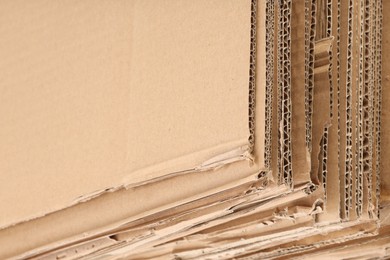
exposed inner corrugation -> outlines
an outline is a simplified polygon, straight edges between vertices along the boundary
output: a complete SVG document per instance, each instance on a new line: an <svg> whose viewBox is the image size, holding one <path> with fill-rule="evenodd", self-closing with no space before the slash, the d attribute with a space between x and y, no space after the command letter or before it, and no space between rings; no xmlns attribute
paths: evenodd
<svg viewBox="0 0 390 260"><path fill-rule="evenodd" d="M376 60L375 50L376 44L376 11L376 0L371 0L371 19L370 23L371 31L371 46L370 50L371 54L371 62L370 66L371 70L371 79L370 102L370 155L371 160L370 165L370 174L371 178L369 199L369 214L370 218L376 218L376 189L374 188L376 184L375 159L375 148L376 150L375 141L375 95L376 83L375 85L376 68L375 64Z"/></svg>
<svg viewBox="0 0 390 260"><path fill-rule="evenodd" d="M252 154L254 150L255 140L255 108L256 104L255 103L256 81L256 30L257 18L257 0L251 0L251 16L250 49L249 85L249 139L248 137L249 145L249 152Z"/></svg>
<svg viewBox="0 0 390 260"><path fill-rule="evenodd" d="M271 169L272 151L272 114L273 98L274 76L274 33L275 29L274 24L274 0L267 0L266 3L266 88L265 111L266 117L265 124L266 122L265 129L265 166L267 169Z"/></svg>
<svg viewBox="0 0 390 260"><path fill-rule="evenodd" d="M365 0L364 21L364 45L365 50L364 57L364 87L363 110L363 132L364 130L363 139L363 169L364 177L367 182L368 190L368 203L371 204L372 198L372 186L371 188L372 182L372 92L372 71L371 38L372 30L371 25L371 8L372 8L370 0Z"/></svg>
<svg viewBox="0 0 390 260"><path fill-rule="evenodd" d="M323 147L321 148L322 154L322 166L321 170L322 181L321 179L324 189L324 199L326 202L327 194L326 183L328 168L327 170L328 156L328 141L329 127L325 125L324 130L323 137L321 145Z"/></svg>
<svg viewBox="0 0 390 260"><path fill-rule="evenodd" d="M308 110L309 106L308 101L310 83L309 80L309 68L310 46L311 20L311 1L309 0L305 0L305 108L306 140L306 145L309 149L307 150L311 151L310 142L311 139L309 134L311 133L309 130Z"/></svg>
<svg viewBox="0 0 390 260"><path fill-rule="evenodd" d="M278 0L278 6L277 4L278 14L278 46L277 63L278 67L277 84L278 84L277 91L277 115L278 137L278 150L277 148L278 153L277 157L278 177L278 182L281 183L283 182L282 175L282 148L283 150L282 141L282 134L280 130L280 126L282 121L282 99L283 79L284 75L283 66L283 59L284 55L283 42L284 35L283 24L283 8L281 0Z"/></svg>
<svg viewBox="0 0 390 260"><path fill-rule="evenodd" d="M372 208L372 218L377 218L377 209L376 186L376 180L377 182L376 173L376 115L376 94L377 82L376 78L377 74L376 67L377 60L375 48L376 47L377 27L376 29L377 13L377 1L373 0L371 4L373 8L372 13L371 26L372 30L371 39L371 46L372 64L371 62L372 70L372 91L371 89L372 97L372 163L372 184L371 186L372 200L371 204Z"/></svg>
<svg viewBox="0 0 390 260"><path fill-rule="evenodd" d="M333 55L332 48L329 50L330 54L330 65L329 70L330 80L329 85L330 83L330 116L332 119L333 115L333 97L334 93L333 80L333 62L334 58ZM332 37L332 30L333 32L332 23L332 0L327 0L327 11L326 9L327 15L327 23L326 34L326 38Z"/></svg>
<svg viewBox="0 0 390 260"><path fill-rule="evenodd" d="M279 96L280 90L279 91L280 65L280 56L279 56L281 52L279 42L280 44L280 21L279 23L280 17L279 2L274 0L273 2L274 10L274 43L274 72L273 70L274 76L274 84L272 92L273 99L272 106L273 104L272 111L272 158L271 162L272 168L272 172L275 179L277 182L279 179L279 166L280 162L279 151L279 143L280 139L279 134L280 110L279 102L280 100Z"/></svg>
<svg viewBox="0 0 390 260"><path fill-rule="evenodd" d="M377 66L376 70L377 74L376 76L377 86L375 92L376 104L375 102L376 113L375 111L376 122L375 126L376 136L375 142L376 146L376 151L375 149L376 157L376 179L377 177L376 186L376 196L377 200L376 207L378 220L380 217L380 209L379 211L380 203L380 169L381 147L381 117L382 101L381 103L382 97L382 0L377 0L377 5L378 11L377 9L376 34L376 48L375 46L376 54L376 66Z"/></svg>
<svg viewBox="0 0 390 260"><path fill-rule="evenodd" d="M279 93L278 93L280 109L279 110L279 116L278 120L279 124L279 135L280 145L278 158L279 162L279 183L283 183L293 187L292 175L291 158L291 92L291 54L290 50L291 42L291 0L280 0L279 3L280 18L279 43L279 72L280 74L278 78L279 81L278 86Z"/></svg>
<svg viewBox="0 0 390 260"><path fill-rule="evenodd" d="M371 188L370 193L371 191L371 197L370 208L369 213L371 218L376 218L376 196L375 198L376 191L375 186L376 188L376 175L375 162L376 160L375 155L376 155L375 151L376 147L375 140L376 136L375 129L376 118L375 117L375 110L376 112L375 106L376 100L375 102L376 80L375 78L376 74L376 68L375 63L377 62L376 59L375 46L376 48L376 14L377 16L376 0L371 0L371 31L372 29L371 36L371 71L372 75L371 92L371 105L370 109L371 115L371 173L372 179Z"/></svg>
<svg viewBox="0 0 390 260"><path fill-rule="evenodd" d="M353 12L352 21L352 58L352 68L351 94L351 118L352 140L352 161L351 182L351 201L350 216L350 220L357 219L356 208L356 187L355 182L357 174L357 168L356 170L357 160L356 156L357 154L357 135L356 131L357 127L357 114L359 113L357 103L358 105L358 85L359 75L358 71L359 67L359 59L354 58L359 56L359 50L360 46L359 41L359 1L354 0Z"/></svg>
<svg viewBox="0 0 390 260"><path fill-rule="evenodd" d="M284 163L284 167L283 171L284 175L284 182L292 187L293 186L291 158L291 95L291 34L291 0L286 0L285 3L286 6L285 11L285 24L286 36L284 41L286 53L286 58L284 70L287 72L284 78L284 82L283 109L284 124L283 128L284 140L284 153L283 157Z"/></svg>
<svg viewBox="0 0 390 260"><path fill-rule="evenodd" d="M321 171L321 181L324 188L324 199L326 202L327 195L327 191L326 186L327 182L328 164L328 147L329 141L328 143L329 127L331 126L325 126L324 128L323 137L321 143L321 148L322 158L321 163L322 167ZM323 11L325 14L326 19L325 28L325 37L332 37L332 0L326 0L326 7ZM332 65L333 57L332 50L332 46L329 51L329 66L328 71L329 79L330 105L329 103L330 113L330 119L332 119L333 115L333 79L332 72L333 70Z"/></svg>
<svg viewBox="0 0 390 260"><path fill-rule="evenodd" d="M365 0L364 21L364 45L365 50L364 57L364 80L363 111L362 109L363 115L363 177L364 175L363 184L365 181L368 189L366 194L368 203L369 205L371 201L371 185L372 181L371 168L371 147L372 143L370 139L371 131L370 103L371 97L371 65L371 4L371 0Z"/></svg>
<svg viewBox="0 0 390 260"><path fill-rule="evenodd" d="M328 159L329 137L329 126L324 126L323 144L322 151L323 151L322 174L322 181L324 189L324 201L326 201L327 195L327 189L326 189L328 170ZM330 120L331 120L333 116L333 90L334 92L333 85L333 59L332 46L329 50L329 67L328 71L329 79L329 98L330 104L329 102ZM332 0L327 0L326 5L326 38L332 37Z"/></svg>
<svg viewBox="0 0 390 260"><path fill-rule="evenodd" d="M315 65L315 43L317 27L317 0L312 0L310 10L310 28L309 45L308 68L308 81L309 79L306 99L307 105L306 109L308 112L306 119L307 121L307 128L309 140L308 147L310 152L314 151L313 150L313 131L312 133L313 125L313 113L314 109L313 106L314 98L315 76L315 71L314 73ZM311 175L312 181L317 182L317 173L311 169Z"/></svg>
<svg viewBox="0 0 390 260"><path fill-rule="evenodd" d="M306 35L307 39L306 61L307 65L306 70L305 70L307 74L305 78L305 97L306 135L306 145L309 151L312 152L312 127L313 99L314 77L314 49L316 30L316 0L307 0L305 4L306 5L307 17L306 17L308 32Z"/></svg>
<svg viewBox="0 0 390 260"><path fill-rule="evenodd" d="M372 194L373 192L372 201L372 205L373 209L372 214L373 214L372 218L377 218L378 208L378 198L376 195L376 184L378 180L377 175L376 163L377 157L376 158L377 152L377 145L376 141L377 135L377 125L376 127L377 121L377 101L376 97L377 87L377 79L378 73L376 64L378 63L377 56L375 48L377 47L377 36L378 38L377 32L378 28L377 27L378 11L377 4L378 6L377 0L373 0L372 3L373 10L372 11L372 15L371 26L373 31L372 34L372 42L371 46L372 62L372 71L373 75L372 86L372 130L372 177L373 180L372 185Z"/></svg>
<svg viewBox="0 0 390 260"><path fill-rule="evenodd" d="M310 43L311 21L311 4L310 0L305 0L305 121L306 127L305 125L306 131L306 145L309 149L310 152L310 148L311 149L309 145L310 144L308 118L308 95L310 83L309 85L309 63Z"/></svg>
<svg viewBox="0 0 390 260"><path fill-rule="evenodd" d="M319 143L320 149L318 155L318 157L317 157L320 164L318 168L318 172L317 174L319 179L321 183L324 188L325 193L324 194L324 199L326 202L326 186L325 179L323 175L323 168L324 156L323 158L324 152L323 150L324 146L324 141L325 133L324 133L321 139L320 144Z"/></svg>
<svg viewBox="0 0 390 260"><path fill-rule="evenodd" d="M337 20L336 41L336 49L337 53L336 57L337 75L337 83L336 81L337 89L337 132L338 146L337 150L338 158L341 158L340 157L340 144L341 138L340 127L341 123L340 118L340 86L341 66L340 55L341 49L340 45L341 39L340 35L341 19L341 0L337 0ZM338 168L338 170L339 180L340 184L343 179L341 175L340 163L340 159L339 159ZM340 199L340 208L339 215L341 219L342 217L342 211L343 213L342 205L343 203ZM341 184L340 186L340 192L341 190ZM343 190L341 194L343 194ZM343 196L340 197L343 198Z"/></svg>
<svg viewBox="0 0 390 260"><path fill-rule="evenodd" d="M359 42L360 46L359 51L359 62L358 95L357 93L358 101L358 109L359 113L357 113L357 131L356 129L357 137L357 143L356 141L357 149L357 164L356 169L357 173L356 178L356 212L358 217L360 217L362 212L363 196L363 115L361 111L363 104L363 96L364 80L363 76L364 64L363 65L364 57L363 49L364 43L364 36L363 38L364 30L364 23L363 25L364 17L364 1L360 1L360 33Z"/></svg>
<svg viewBox="0 0 390 260"><path fill-rule="evenodd" d="M348 2L348 36L347 55L346 88L346 152L345 163L346 161L345 170L345 192L346 196L345 207L346 218L349 219L349 212L351 208L352 202L352 172L353 164L352 157L353 159L352 148L352 90L352 63L353 29L353 21L354 1L350 0Z"/></svg>

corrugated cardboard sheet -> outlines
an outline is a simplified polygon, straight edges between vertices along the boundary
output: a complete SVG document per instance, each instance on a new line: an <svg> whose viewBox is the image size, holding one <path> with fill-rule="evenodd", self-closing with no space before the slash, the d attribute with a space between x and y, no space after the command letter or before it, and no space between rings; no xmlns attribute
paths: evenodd
<svg viewBox="0 0 390 260"><path fill-rule="evenodd" d="M388 48L390 22L385 14L390 11L390 2L381 0L166 0L94 0L67 1L23 0L5 0L0 2L0 259L307 259L385 259L390 257L390 188L387 145L390 132Z"/></svg>

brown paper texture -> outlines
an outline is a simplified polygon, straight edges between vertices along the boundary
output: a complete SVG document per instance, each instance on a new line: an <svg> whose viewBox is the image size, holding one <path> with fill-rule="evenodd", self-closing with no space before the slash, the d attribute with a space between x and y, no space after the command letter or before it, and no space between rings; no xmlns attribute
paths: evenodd
<svg viewBox="0 0 390 260"><path fill-rule="evenodd" d="M387 111L389 75L387 46L390 23L385 16L390 4L382 0L206 0L192 1L170 0L130 1L86 0L77 1L5 0L0 2L0 224L0 259L325 259L387 259L390 255L390 211L386 148L389 120Z"/></svg>

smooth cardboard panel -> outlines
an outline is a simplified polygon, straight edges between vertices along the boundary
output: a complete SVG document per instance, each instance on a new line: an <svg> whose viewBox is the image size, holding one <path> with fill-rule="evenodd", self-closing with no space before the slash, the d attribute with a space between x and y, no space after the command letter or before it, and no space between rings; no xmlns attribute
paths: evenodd
<svg viewBox="0 0 390 260"><path fill-rule="evenodd" d="M0 84L1 95L0 112L0 206L3 210L0 216L0 227L36 217L70 205L80 196L120 185L146 181L172 172L191 169L215 156L248 144L248 104L250 29L250 1L201 0L189 3L177 0L161 1L123 1L93 0L71 1L18 0L0 2L0 69L2 73ZM154 170L141 171L152 165Z"/></svg>

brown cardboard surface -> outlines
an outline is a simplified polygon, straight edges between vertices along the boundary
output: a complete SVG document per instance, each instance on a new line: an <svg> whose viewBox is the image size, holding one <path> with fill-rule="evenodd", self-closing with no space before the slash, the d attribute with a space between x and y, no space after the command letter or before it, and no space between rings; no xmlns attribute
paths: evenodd
<svg viewBox="0 0 390 260"><path fill-rule="evenodd" d="M305 53L305 61L306 65L305 74L305 106L306 128L306 144L309 148L310 153L312 150L312 124L313 102L314 74L314 50L315 44L316 24L316 1L305 0L305 16L306 24L305 29L305 46L306 44Z"/></svg>
<svg viewBox="0 0 390 260"><path fill-rule="evenodd" d="M110 227L115 228L131 220L144 219L148 216L165 209L172 208L220 191L224 186L238 185L239 181L254 173L249 169L245 171L240 170L248 163L242 161L230 165L224 169L178 176L167 180L126 190L122 189L115 192L106 193L101 196L45 216L10 227L0 231L0 244L5 245L0 252L2 258L18 254L56 242L60 244L65 241L84 239L95 236L105 231ZM23 239L24 243L17 243ZM55 223L62 223L60 226Z"/></svg>
<svg viewBox="0 0 390 260"><path fill-rule="evenodd" d="M278 150L278 165L279 169L278 176L280 184L286 184L292 187L293 183L292 167L291 162L292 161L291 154L291 99L291 14L292 4L291 0L279 2L278 10L279 14L278 17L279 21L278 34L278 108L278 116L277 120L278 124L278 139L279 143Z"/></svg>
<svg viewBox="0 0 390 260"><path fill-rule="evenodd" d="M341 216L343 219L347 219L349 215L349 211L350 207L348 201L349 201L348 180L346 176L346 167L345 163L346 149L346 86L347 64L347 60L348 34L345 32L348 31L348 9L349 1L340 1L340 11L339 15L340 23L340 32L344 32L340 34L340 77L339 108L339 120L338 124L339 132L339 157L340 159L339 164L340 176L341 212Z"/></svg>
<svg viewBox="0 0 390 260"><path fill-rule="evenodd" d="M255 121L255 148L254 152L255 162L258 168L262 169L270 166L266 164L266 159L269 156L269 151L266 146L266 140L265 136L266 128L266 110L265 106L266 94L266 71L267 73L266 61L264 54L266 51L266 18L266 1L257 1L256 11L256 17L258 17L256 25L256 42L255 47L257 51L256 54L256 67L255 65L256 73L256 95L255 99L256 104ZM252 3L256 2L256 1L252 1Z"/></svg>
<svg viewBox="0 0 390 260"><path fill-rule="evenodd" d="M265 89L266 93L265 102L265 145L264 143L265 154L264 163L266 168L271 169L273 168L273 160L276 155L274 151L273 144L273 140L275 140L275 137L273 137L273 132L274 122L276 122L277 116L273 114L276 109L274 107L276 102L273 100L275 95L274 93L276 81L275 80L275 70L277 67L275 63L276 59L275 58L276 53L275 48L277 45L275 41L278 37L275 37L276 33L275 27L277 26L275 23L275 3L271 0L266 1L266 5L265 12L266 10L265 27L266 31L265 35L266 43L266 84Z"/></svg>
<svg viewBox="0 0 390 260"><path fill-rule="evenodd" d="M328 0L317 0L316 3L316 36L315 40L317 41L327 37L329 37L328 32L328 23L327 4Z"/></svg>
<svg viewBox="0 0 390 260"><path fill-rule="evenodd" d="M327 230L325 234L310 234L295 241L291 241L278 246L269 248L255 255L258 258L269 258L271 259L277 257L277 259L297 259L305 257L307 255L312 255L319 251L323 250L328 252L335 247L334 243L338 244L355 240L358 238L365 237L369 239L373 236L368 233L375 230L375 223L359 222L351 222L340 225L341 224L331 224L318 228L320 229ZM358 230L363 230L368 231L366 235L363 232L356 234ZM284 251L289 256L280 256ZM337 227L343 226L342 231Z"/></svg>
<svg viewBox="0 0 390 260"><path fill-rule="evenodd" d="M274 243L273 239L268 240L266 237L258 236L253 237L253 232L256 233L262 233L271 237L275 237L276 243L279 242L280 234L270 231L280 229L281 233L291 230L291 223L297 228L301 227L300 218L305 220L306 225L312 223L313 219L310 215L315 214L312 209L295 212L290 218L284 214L285 210L280 210L280 213L275 214L267 220L261 218L259 213L268 211L274 209L276 205L281 208L287 208L292 199L302 198L303 192L299 190L286 196L289 199L277 198L272 205L265 201L261 204L252 203L253 206L251 210L243 205L234 209L235 212L223 218L200 225L196 225L194 229L202 230L206 228L214 222L219 223L228 223L229 220L236 219L255 214L258 216L255 230L250 230L248 226L247 232L252 234L242 240L242 230L237 234L234 228L229 228L229 225L224 225L220 229L213 229L212 233L203 231L195 235L190 235L184 240L173 241L172 243L165 244L165 242L155 247L175 247L181 244L195 243L203 240L209 243L200 243L205 247L203 253L201 249L197 248L194 250L187 250L181 254L179 249L177 256L186 258L195 255L199 257L206 253L212 255L215 253L226 253L221 251L231 251L225 249L230 248L233 252L238 248L234 246L229 246L230 241L233 244L237 243L238 247L243 246L251 246L251 241L263 241L260 243L270 244ZM124 246L121 252L112 252L116 254L125 253L131 256L140 250L131 251L131 241L129 241L129 246ZM304 202L297 200L297 205ZM229 240L224 236L232 236ZM209 247L212 243L216 247ZM291 220L295 217L296 221ZM279 220L287 220L285 221L277 221ZM187 233L191 233L190 229ZM292 205L291 209L295 208Z"/></svg>
<svg viewBox="0 0 390 260"><path fill-rule="evenodd" d="M390 151L386 148L390 146L390 135L385 133L388 133L390 129L390 111L385 107L389 107L390 103L390 52L389 48L383 47L382 52L383 75L382 88L382 102L381 125L381 132L383 133L381 136L381 156L384 160L381 160L381 201L390 201L390 173L388 169L390 169L390 160L385 158L390 158ZM390 12L390 2L386 1L383 1L383 30L382 34L383 40L383 46L389 46L390 42L390 18L387 14Z"/></svg>
<svg viewBox="0 0 390 260"><path fill-rule="evenodd" d="M381 132L382 108L382 84L383 80L382 75L382 63L383 61L382 52L383 14L383 6L382 1L378 1L377 11L376 32L376 42L375 51L377 60L375 65L377 74L375 78L376 84L377 84L375 92L376 99L375 108L376 108L375 115L376 122L375 123L375 156L376 162L375 166L376 172L376 197L377 201L376 205L378 210L377 214L379 219L380 213L379 209L380 205L381 179L381 154L382 150L381 143L381 136L383 135Z"/></svg>
<svg viewBox="0 0 390 260"><path fill-rule="evenodd" d="M317 185L324 180L322 180L323 170L323 166L326 162L323 157L324 149L325 130L329 127L330 123L330 63L330 51L332 47L333 38L326 38L315 42L315 57L314 74L315 86L313 92L313 110L312 121L313 125L312 130L312 134L311 173L312 179Z"/></svg>
<svg viewBox="0 0 390 260"><path fill-rule="evenodd" d="M382 37L390 23L382 17L382 0L210 0L188 1L174 0L82 1L6 0L0 3L0 65L0 195L0 208L5 209L0 214L0 259L187 259L320 259L329 254L336 259L355 258L389 257L389 199L386 148L388 118L386 104L389 79L386 57L388 39Z"/></svg>
<svg viewBox="0 0 390 260"><path fill-rule="evenodd" d="M328 146L328 150L327 173L325 182L326 186L326 210L329 214L329 218L334 219L340 219L340 180L338 162L339 164L338 147L339 144L338 139L338 92L340 87L339 76L339 62L338 43L339 45L338 39L339 35L338 28L338 21L337 17L338 9L338 4L337 0L331 0L331 16L327 18L331 20L330 34L334 37L332 47L330 59L332 72L331 87L331 96L332 100L331 113L331 124L329 127Z"/></svg>
<svg viewBox="0 0 390 260"><path fill-rule="evenodd" d="M292 36L291 41L295 43L291 47L291 85L292 113L291 134L292 142L291 146L292 152L292 166L294 182L295 185L310 181L310 151L306 144L306 131L305 108L305 71L306 67L305 58L305 49L306 51L305 38L306 23L305 16L305 1L303 0L292 2L292 11L294 14L291 19Z"/></svg>
<svg viewBox="0 0 390 260"><path fill-rule="evenodd" d="M373 155L372 151L373 145L373 75L372 50L372 43L373 29L371 23L372 22L371 5L371 1L365 1L364 18L364 47L366 50L364 56L364 73L363 71L364 78L363 103L360 114L363 114L363 157L361 161L363 162L362 173L364 175L363 184L363 194L361 203L364 213L368 214L372 216L372 186L372 162Z"/></svg>
<svg viewBox="0 0 390 260"><path fill-rule="evenodd" d="M374 97L373 106L374 111L373 136L373 188L373 204L375 208L375 214L377 218L379 218L380 186L380 172L381 150L380 139L381 135L380 131L381 127L381 93L382 85L381 64L382 60L381 47L381 34L382 20L381 22L382 11L380 1L374 8L375 9L373 25L374 30L373 43L372 47L373 49L373 64L374 68L373 83L373 99Z"/></svg>
<svg viewBox="0 0 390 260"><path fill-rule="evenodd" d="M363 211L363 195L367 198L367 190L365 190L363 194L363 162L363 150L364 152L363 140L364 136L363 129L363 113L357 113L356 134L357 155L356 168L356 206L357 214L361 215ZM365 39L364 35L365 25L365 12L364 3L362 0L358 6L359 10L358 23L360 35L359 36L359 69L358 67L359 75L358 81L357 102L357 108L359 112L363 110L363 106L364 90L365 82L364 77L366 74L364 71L364 54L363 52Z"/></svg>
<svg viewBox="0 0 390 260"><path fill-rule="evenodd" d="M350 154L347 164L348 165L350 174L349 175L351 179L350 192L350 201L351 205L350 218L352 220L359 216L356 209L357 204L356 201L358 197L356 196L357 190L356 182L357 172L357 167L356 169L357 161L356 155L357 153L357 119L357 115L359 114L358 105L358 88L360 71L359 70L359 59L353 58L350 65L351 73L351 78L349 79L351 82L350 86L350 90L347 89L347 95L350 95L350 113L348 113L348 105L347 108L347 122L350 117L348 124L347 125L347 129L350 128L351 130L350 148L351 146ZM357 1L354 1L352 5L352 32L351 45L352 57L359 57L360 49L360 38L358 33L360 29L359 22L360 13L359 4ZM349 149L347 153L349 153ZM347 78L348 81L348 75Z"/></svg>
<svg viewBox="0 0 390 260"><path fill-rule="evenodd" d="M68 1L0 1L0 57L1 80L0 129L0 192L2 212L0 222L1 227L68 206L79 196L119 185L125 180L130 183L157 177L175 170L187 170L175 164L163 163L187 155L184 165L194 167L215 156L246 144L248 137L248 80L250 25L250 1L197 1L190 4L175 0L165 1ZM153 174L133 173L151 165L159 165ZM200 158L195 154L206 150ZM216 145L221 148L211 152Z"/></svg>
<svg viewBox="0 0 390 260"><path fill-rule="evenodd" d="M274 30L275 34L274 41L274 74L272 94L273 98L272 107L272 137L273 137L271 141L272 145L272 153L271 168L274 178L278 180L279 172L279 152L278 148L279 140L279 136L278 132L279 126L279 85L278 83L280 66L279 61L279 50L280 52L279 43L279 26L280 28L279 19L280 14L279 11L279 7L275 0L274 5L275 10L274 13Z"/></svg>

